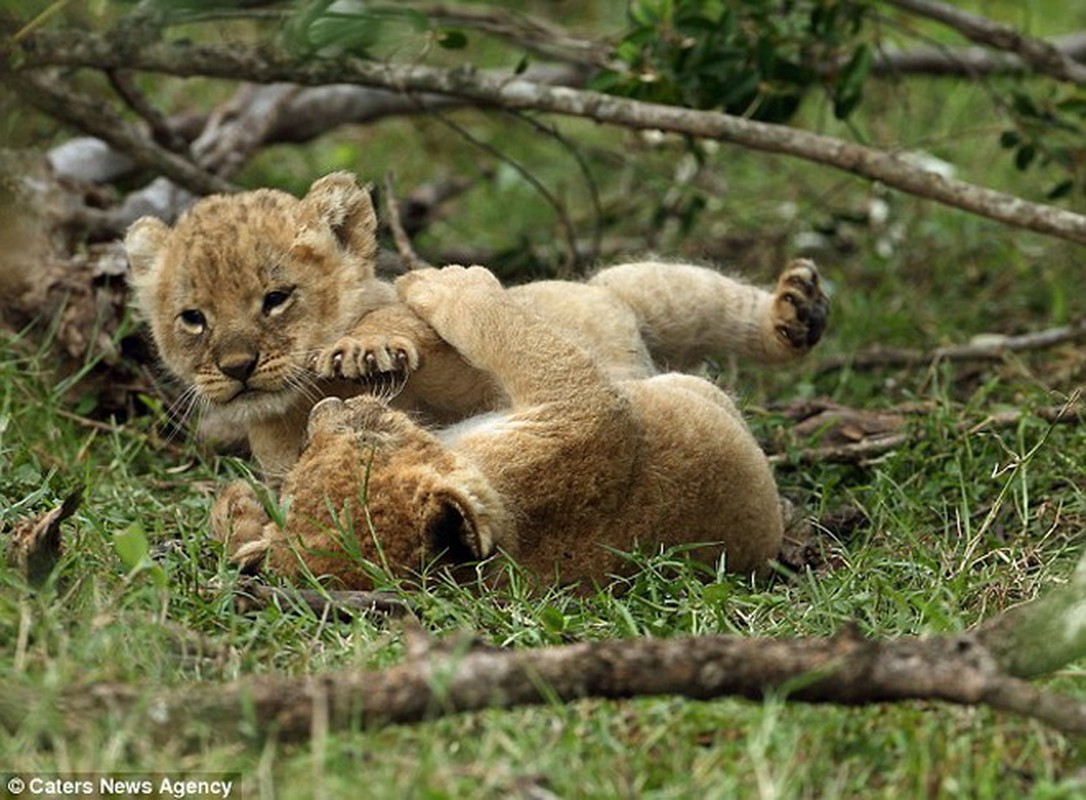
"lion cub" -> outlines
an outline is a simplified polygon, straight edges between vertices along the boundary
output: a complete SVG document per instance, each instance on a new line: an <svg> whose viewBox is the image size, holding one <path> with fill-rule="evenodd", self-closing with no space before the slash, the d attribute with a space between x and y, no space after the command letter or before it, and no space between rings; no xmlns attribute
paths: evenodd
<svg viewBox="0 0 1086 800"><path fill-rule="evenodd" d="M714 563L723 554L729 571L755 571L778 552L782 536L780 503L770 466L727 395L705 380L676 373L618 381L595 354L529 308L482 267L448 267L409 274L396 283L403 303L476 368L492 377L509 401L509 407L433 433L375 397L323 400L311 410L302 456L286 478L282 494L289 498L283 529L270 520L247 483L233 483L214 505L213 530L239 562L258 564L289 578L305 572L330 576L347 588L372 589L372 578L357 556L379 563L395 576L409 576L432 564L460 565L505 552L537 579L565 583L603 581L627 566L615 552L695 542L694 557Z"/></svg>
<svg viewBox="0 0 1086 800"><path fill-rule="evenodd" d="M490 376L470 367L452 346L396 299L394 287L375 278L376 216L369 194L349 173L333 173L315 182L303 199L270 188L202 199L171 228L158 219L144 217L133 224L125 240L136 304L149 325L164 366L188 386L182 400L214 409L245 431L253 453L270 482L278 482L298 458L309 410L324 396L348 397L372 390L375 377L395 376L398 407L421 413L429 422L446 423L507 405L509 399ZM813 264L799 259L788 266L772 294L698 266L649 262L619 265L602 271L586 283L545 281L511 289L508 296L579 339L615 377L645 377L663 369L684 370L698 366L706 355L728 352L760 362L784 361L803 354L818 341L825 324L826 302Z"/></svg>

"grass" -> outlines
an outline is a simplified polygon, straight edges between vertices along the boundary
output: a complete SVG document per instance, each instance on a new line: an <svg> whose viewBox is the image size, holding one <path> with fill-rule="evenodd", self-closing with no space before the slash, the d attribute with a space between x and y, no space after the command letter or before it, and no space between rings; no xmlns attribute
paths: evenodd
<svg viewBox="0 0 1086 800"><path fill-rule="evenodd" d="M305 745L206 743L193 752L176 741L152 745L130 721L115 715L73 730L58 727L48 711L56 694L107 679L155 688L270 672L300 675L341 668L388 666L403 657L402 635L396 624L326 619L289 604L238 614L229 594L235 574L204 538L211 491L238 466L187 441L162 442L150 416L114 426L91 426L72 415L71 380L57 385L49 349L18 335L0 347L0 527L51 508L76 487L86 491L82 508L65 527L68 551L47 587L33 593L12 570L0 565L0 675L34 689L41 711L0 745L0 773L240 772L249 797L599 797L1077 797L1086 790L1080 744L1033 722L984 710L918 703L852 709L793 705L784 700L697 702L660 698L484 712L378 731L317 735ZM1083 551L1086 508L1086 427L1025 419L1011 428L983 424L990 412L1058 405L1086 382L1086 359L1080 344L983 365L818 372L818 361L880 344L928 348L985 333L1036 330L1086 316L1077 248L890 194L890 221L881 228L851 221L878 193L866 184L806 165L721 148L705 154L707 167L669 202L704 201L706 210L685 229L674 220L656 225L684 151L677 142L655 143L581 123L562 125L596 172L609 236L665 231L650 244L667 256L720 257L754 279L766 282L807 233L823 234L813 250L834 292L832 327L810 363L782 370L739 369L735 388L761 440L775 441L785 423L773 406L816 395L868 410L922 403L929 411L911 418L909 443L865 466L824 464L778 469L781 490L815 518L843 507L862 511L862 526L823 532L819 565L756 582L727 575L702 576L666 555L641 556L624 594L510 591L482 597L445 585L414 592L423 627L438 637L468 628L497 646L521 647L621 637L727 633L761 636L828 635L854 620L871 637L962 631L1064 580ZM1051 176L1017 173L995 143L999 128L981 91L917 83L883 89L857 121L866 139L931 150L955 163L963 177L1039 198ZM300 186L325 169L349 167L375 179L392 164L403 188L448 170L472 174L482 157L438 122L421 118L343 135L314 149L278 149L253 165L245 180ZM554 214L506 167L468 195L418 243L427 256L468 243L494 251L502 274L539 271L559 261ZM593 223L575 161L563 147L516 124L464 112L457 120L522 162L564 198L580 231ZM1046 682L1086 699L1082 667L1073 665ZM154 563L142 552L167 540L182 542ZM442 156L404 163L413 146ZM810 127L839 133L810 109Z"/></svg>
<svg viewBox="0 0 1086 800"><path fill-rule="evenodd" d="M784 700L692 702L668 698L599 702L464 715L413 727L315 737L309 745L208 744L191 753L175 742L153 747L123 718L101 719L75 731L56 728L47 712L54 694L103 679L155 688L267 672L294 674L393 664L403 655L399 628L363 620L335 622L289 606L239 615L229 599L232 570L204 543L208 489L233 468L185 441L161 442L149 417L104 430L72 419L64 386L52 385L48 352L14 341L0 360L0 519L5 524L52 507L73 488L84 486L87 500L66 530L69 551L51 583L31 593L13 572L0 568L0 677L18 679L41 696L41 713L0 746L0 765L12 772L241 772L250 796L344 796L365 780L366 797L494 797L549 792L561 797L899 797L903 796L1072 797L1083 790L1078 745L1035 723L982 710L918 703L858 709L793 706ZM1067 377L1062 362L1078 356L1071 347L978 370L947 365L912 371L815 373L813 366L785 372L741 372L740 386L758 435L771 440L782 421L761 404L812 392L868 408L924 400L932 411L913 422L914 440L868 467L827 464L778 472L782 489L815 516L842 505L860 509L867 521L857 532L823 536L824 566L758 583L723 574L706 578L666 556L639 557L639 570L622 596L606 588L583 598L561 589L535 596L514 588L498 598L440 586L415 594L423 626L437 636L469 628L495 645L522 647L605 638L730 632L764 636L827 635L853 620L872 637L963 630L1065 578L1082 548L1086 430L1027 419L1016 427L968 429L994 409L1051 405L1081 382L1081 365ZM842 353L881 324L887 281L914 281L905 256L878 281L850 280L841 265L828 272L839 288L827 354ZM902 339L921 346L989 327L934 289L918 299L937 328ZM1046 318L1031 311L1035 285L1014 298L993 294L992 323L1013 313L1012 327L1041 327ZM154 544L175 537L183 543L162 559L163 576L148 561L118 545L119 535ZM1065 691L1086 696L1080 672L1073 667L1054 679ZM935 286L941 277L928 272L915 282ZM962 279L942 270L950 285Z"/></svg>

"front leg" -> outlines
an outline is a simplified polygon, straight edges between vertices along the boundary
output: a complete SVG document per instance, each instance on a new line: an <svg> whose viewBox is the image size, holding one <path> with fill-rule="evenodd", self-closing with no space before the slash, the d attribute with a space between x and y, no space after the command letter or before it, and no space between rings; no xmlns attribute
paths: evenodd
<svg viewBox="0 0 1086 800"><path fill-rule="evenodd" d="M399 279L396 285L403 301L422 318L472 366L493 376L513 406L543 403L559 403L570 406L591 407L590 396L607 406L609 401L602 396L614 394L614 389L601 367L586 349L577 345L572 338L555 331L551 323L508 296L498 280L486 268L452 266L437 270L418 270Z"/></svg>

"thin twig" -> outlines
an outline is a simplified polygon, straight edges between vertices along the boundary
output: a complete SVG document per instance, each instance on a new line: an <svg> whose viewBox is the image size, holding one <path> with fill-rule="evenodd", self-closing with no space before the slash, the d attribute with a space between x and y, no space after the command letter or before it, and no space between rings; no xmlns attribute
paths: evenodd
<svg viewBox="0 0 1086 800"><path fill-rule="evenodd" d="M434 112L433 116L474 146L508 165L529 183L552 209L565 237L567 247L564 267L571 272L577 262L577 241L576 230L563 203L529 170L522 164L490 143L482 140L443 112Z"/></svg>
<svg viewBox="0 0 1086 800"><path fill-rule="evenodd" d="M145 95L138 88L128 72L123 70L108 70L106 73L111 85L121 99L146 122L151 131L154 141L174 152L188 157L188 146L184 139L171 127L169 123L147 99Z"/></svg>
<svg viewBox="0 0 1086 800"><path fill-rule="evenodd" d="M403 226L400 214L398 199L394 189L394 178L392 172L387 172L382 181L382 186L387 214L387 221L395 242L397 250L400 255L406 269L411 270L431 266L419 256Z"/></svg>
<svg viewBox="0 0 1086 800"><path fill-rule="evenodd" d="M582 176L589 195L595 220L588 249L574 243L575 263L591 264L599 260L603 231L603 209L598 186L589 164L578 148L553 125L548 125L523 112L511 112L514 118L527 124L536 130L553 139L568 153L572 156Z"/></svg>

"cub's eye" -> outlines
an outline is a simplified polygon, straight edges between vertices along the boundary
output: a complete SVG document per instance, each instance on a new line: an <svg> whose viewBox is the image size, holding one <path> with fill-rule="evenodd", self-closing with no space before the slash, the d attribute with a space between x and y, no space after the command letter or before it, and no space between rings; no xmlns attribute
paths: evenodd
<svg viewBox="0 0 1086 800"><path fill-rule="evenodd" d="M206 326L206 319L203 313L197 309L186 309L179 313L178 318L184 327L193 333L199 333L203 331Z"/></svg>
<svg viewBox="0 0 1086 800"><path fill-rule="evenodd" d="M265 316L269 316L284 308L293 295L294 287L288 287L283 289L275 290L269 292L264 296L262 310Z"/></svg>

